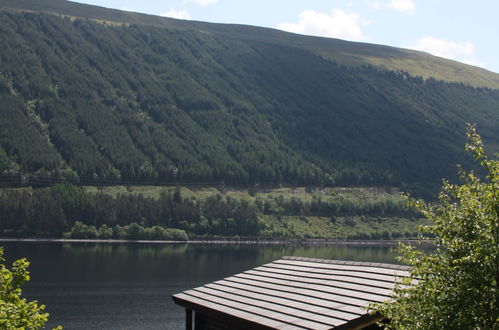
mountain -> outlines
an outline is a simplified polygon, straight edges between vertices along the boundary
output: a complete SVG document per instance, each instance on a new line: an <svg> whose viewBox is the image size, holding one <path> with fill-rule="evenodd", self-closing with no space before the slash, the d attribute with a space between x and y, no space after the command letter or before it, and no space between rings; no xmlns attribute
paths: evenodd
<svg viewBox="0 0 499 330"><path fill-rule="evenodd" d="M267 42L274 44L304 48L327 59L350 66L372 65L381 69L406 71L412 75L454 82L462 82L477 87L499 88L499 76L495 73L479 68L437 57L422 52L379 45L351 42L335 39L295 35L277 30L252 26L228 24L217 24L195 21L189 21L124 11L89 5L63 0L0 0L1 7L26 11L52 13L73 18L78 17L109 23L150 25L180 30L196 30L225 38L232 38L238 40Z"/></svg>
<svg viewBox="0 0 499 330"><path fill-rule="evenodd" d="M185 21L108 9L60 0L0 0L0 119L0 173L9 174L18 172L36 174L41 177L73 177L89 181L180 182L207 183L224 181L231 184L388 185L411 187L438 185L440 177L451 177L455 172L455 163L468 163L463 151L466 122L475 123L491 151L499 150L499 75L482 69L418 52L384 46L297 35L266 28Z"/></svg>

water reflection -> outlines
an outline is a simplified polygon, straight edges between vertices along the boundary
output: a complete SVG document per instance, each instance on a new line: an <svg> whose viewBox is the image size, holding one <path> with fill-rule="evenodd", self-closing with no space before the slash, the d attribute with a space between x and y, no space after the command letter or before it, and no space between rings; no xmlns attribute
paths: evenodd
<svg viewBox="0 0 499 330"><path fill-rule="evenodd" d="M60 323L67 329L105 328L110 329L175 329L182 328L183 320L183 310L171 302L171 295L180 291L223 278L280 258L285 255L317 258L395 263L395 255L388 246L302 245L199 244L168 244L68 243L42 243L10 242L0 244L4 246L6 259L11 261L17 258L26 257L31 261L32 280L26 288L25 293L47 305L47 310L51 315L49 327Z"/></svg>

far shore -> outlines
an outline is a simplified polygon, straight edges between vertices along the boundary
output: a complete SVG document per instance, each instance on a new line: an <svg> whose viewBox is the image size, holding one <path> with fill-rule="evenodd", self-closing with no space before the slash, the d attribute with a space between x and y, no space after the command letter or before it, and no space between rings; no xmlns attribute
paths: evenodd
<svg viewBox="0 0 499 330"><path fill-rule="evenodd" d="M3 242L50 243L97 243L128 244L132 243L145 244L232 244L276 245L364 245L362 246L371 245L375 246L388 245L397 245L401 242L407 244L423 243L424 244L433 243L430 241L423 241L414 239L400 240L357 240L335 239L301 239L271 240L266 239L258 240L241 240L219 239L194 239L185 241L163 240L130 240L108 239L81 239L37 238L0 238L0 244Z"/></svg>

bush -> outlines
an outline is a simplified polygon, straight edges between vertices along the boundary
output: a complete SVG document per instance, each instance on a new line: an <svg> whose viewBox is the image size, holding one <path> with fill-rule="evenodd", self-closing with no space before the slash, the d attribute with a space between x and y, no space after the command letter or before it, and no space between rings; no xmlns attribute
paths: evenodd
<svg viewBox="0 0 499 330"><path fill-rule="evenodd" d="M403 254L401 260L412 266L411 275L395 288L393 300L387 303L372 306L374 310L390 319L389 328L404 329L499 329L499 165L499 161L489 159L484 151L481 139L472 126L467 133L470 141L466 148L480 163L486 175L483 180L472 172L462 174L464 182L461 186L444 182L438 205L434 206L418 200L410 202L418 208L432 221L431 225L421 228L428 237L434 237L437 249L429 254L401 244L400 250Z"/></svg>
<svg viewBox="0 0 499 330"><path fill-rule="evenodd" d="M45 305L39 305L37 301L26 301L26 299L21 297L22 293L21 286L30 279L28 270L29 262L25 259L16 260L13 264L11 271L3 264L5 260L3 257L3 248L0 248L0 329L41 329L47 321L49 314L44 312Z"/></svg>
<svg viewBox="0 0 499 330"><path fill-rule="evenodd" d="M95 226L86 225L79 221L76 221L75 223L69 232L65 233L64 232L64 237L68 238L81 239L94 239L98 237L98 233L95 227Z"/></svg>
<svg viewBox="0 0 499 330"><path fill-rule="evenodd" d="M113 229L104 224L100 227L99 227L97 231L99 239L109 239L113 238Z"/></svg>

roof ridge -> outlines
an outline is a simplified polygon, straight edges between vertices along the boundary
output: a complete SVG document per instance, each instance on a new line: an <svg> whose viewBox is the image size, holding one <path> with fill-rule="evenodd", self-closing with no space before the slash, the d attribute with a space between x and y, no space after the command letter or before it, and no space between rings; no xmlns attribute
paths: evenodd
<svg viewBox="0 0 499 330"><path fill-rule="evenodd" d="M356 266L373 267L391 269L398 270L407 271L411 269L411 267L403 265L390 264L386 263L367 262L353 261L338 260L330 259L324 259L303 257L289 256L283 256L280 260L286 260L305 261L318 263L331 264L343 265L352 266Z"/></svg>

